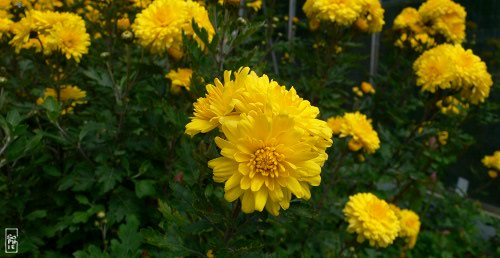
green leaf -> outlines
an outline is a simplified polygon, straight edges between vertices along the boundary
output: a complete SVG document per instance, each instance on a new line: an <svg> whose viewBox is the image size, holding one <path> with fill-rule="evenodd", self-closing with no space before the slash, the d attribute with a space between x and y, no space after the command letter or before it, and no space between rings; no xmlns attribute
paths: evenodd
<svg viewBox="0 0 500 258"><path fill-rule="evenodd" d="M14 127L18 125L22 120L22 119L19 114L17 110L12 110L8 112L6 119L7 122Z"/></svg>
<svg viewBox="0 0 500 258"><path fill-rule="evenodd" d="M46 217L47 215L47 211L45 210L37 210L31 213L26 216L26 219L30 221L33 221L37 219Z"/></svg>
<svg viewBox="0 0 500 258"><path fill-rule="evenodd" d="M139 181L135 181L135 189L136 195L140 198L142 198L148 196L154 196L156 193L155 185L155 181L153 180L137 180Z"/></svg>
<svg viewBox="0 0 500 258"><path fill-rule="evenodd" d="M139 248L143 239L141 235L138 231L140 223L136 216L132 215L127 218L127 223L120 226L118 232L119 241L115 239L111 240L111 248L112 252L115 257L131 257L129 258L139 257L141 252Z"/></svg>
<svg viewBox="0 0 500 258"><path fill-rule="evenodd" d="M73 216L72 221L74 224L83 223L87 222L89 218L89 214L86 212L82 212L81 211L73 213Z"/></svg>

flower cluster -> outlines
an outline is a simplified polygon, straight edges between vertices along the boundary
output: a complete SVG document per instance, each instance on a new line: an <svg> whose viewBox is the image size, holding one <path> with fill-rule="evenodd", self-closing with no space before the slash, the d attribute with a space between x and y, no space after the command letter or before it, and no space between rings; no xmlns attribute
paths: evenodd
<svg viewBox="0 0 500 258"><path fill-rule="evenodd" d="M460 5L450 0L428 0L420 6L418 10L411 7L406 8L394 19L393 28L401 32L400 38L396 41L396 45L402 48L408 45L419 52L435 45L437 40L442 43L447 42L458 44L464 41L465 37L465 25L466 13L464 8Z"/></svg>
<svg viewBox="0 0 500 258"><path fill-rule="evenodd" d="M37 52L42 52L47 55L57 52L62 53L68 59L72 58L77 62L79 62L83 54L87 54L90 44L90 37L86 30L85 23L81 17L72 13L62 13L50 11L44 11L32 10L27 12L25 17L12 25L12 32L15 36L11 39L10 43L18 53L22 49L35 48Z"/></svg>
<svg viewBox="0 0 500 258"><path fill-rule="evenodd" d="M417 85L422 87L422 91L436 92L438 89L445 90L449 89L455 92L459 92L462 98L474 104L484 101L488 96L493 83L491 76L487 71L486 64L477 56L473 54L472 50L465 50L459 45L442 44L425 52L417 58L413 65L413 68L417 75Z"/></svg>
<svg viewBox="0 0 500 258"><path fill-rule="evenodd" d="M406 241L406 248L413 249L416 243L420 229L421 224L419 216L414 211L407 209L402 209L392 204L389 205L398 218L400 225L400 230L397 236L404 238Z"/></svg>
<svg viewBox="0 0 500 258"><path fill-rule="evenodd" d="M335 135L340 135L340 137L350 137L348 144L349 149L352 151L357 151L361 149L368 153L374 153L380 146L380 140L376 131L372 128L371 120L366 117L367 116L358 112L354 113L346 113L341 117L332 117L327 120L327 124L332 130Z"/></svg>
<svg viewBox="0 0 500 258"><path fill-rule="evenodd" d="M357 242L361 243L368 239L371 246L380 247L386 247L393 243L401 229L399 220L395 213L388 203L371 193L359 193L349 197L349 200L343 210L345 216L345 220L349 223L347 230L350 233L357 233Z"/></svg>
<svg viewBox="0 0 500 258"><path fill-rule="evenodd" d="M310 20L311 29L316 29L320 22L323 21L335 23L341 26L349 26L354 25L362 31L372 33L381 31L384 24L384 10L378 0L354 0L350 1L342 0L307 0L303 7L303 9L306 15Z"/></svg>
<svg viewBox="0 0 500 258"><path fill-rule="evenodd" d="M75 86L68 85L64 85L60 87L59 91L53 88L46 88L43 97L38 98L36 102L39 105L43 105L48 97L52 97L56 101L62 103L63 108L61 112L62 115L67 114L72 112L74 107L78 104L84 104L88 101L83 100L86 96L86 92L82 90Z"/></svg>
<svg viewBox="0 0 500 258"><path fill-rule="evenodd" d="M482 160L483 165L490 169L488 172L488 173L491 178L495 178L497 177L499 172L500 172L500 151L495 151L493 155L489 156L485 156Z"/></svg>
<svg viewBox="0 0 500 258"><path fill-rule="evenodd" d="M221 152L221 157L209 161L208 166L212 168L214 181L224 183L225 199L230 202L240 199L243 212L248 213L265 209L272 215L278 215L280 209L288 209L292 195L306 200L311 197L310 186L319 186L321 169L328 156L325 151L332 143L332 133L326 123L316 118L319 114L318 108L299 97L293 87L289 90L268 78L266 75L260 76L246 67L234 72L234 80L231 71L224 72L224 83L215 78L214 84L206 85L207 95L198 99L194 106L194 116L186 126L186 133L192 136L201 132L205 133L219 127L223 135L214 139Z"/></svg>
<svg viewBox="0 0 500 258"><path fill-rule="evenodd" d="M448 96L443 99L436 102L436 106L440 109L441 113L446 115L451 114L459 114L462 109L462 111L468 109L469 105L468 103L463 103L459 100L456 98L452 96Z"/></svg>
<svg viewBox="0 0 500 258"><path fill-rule="evenodd" d="M353 92L359 97L362 97L364 93L365 94L373 94L376 92L374 88L370 83L366 82L362 82L360 87L356 86L352 88Z"/></svg>
<svg viewBox="0 0 500 258"><path fill-rule="evenodd" d="M167 52L176 59L183 57L182 37L183 33L189 37L193 37L203 48L203 42L196 36L192 26L193 19L200 28L205 29L208 33L210 41L215 33L215 31L209 19L207 10L197 2L180 0L156 0L145 8L136 18L132 26L135 35L142 46L149 48L152 53L160 54Z"/></svg>

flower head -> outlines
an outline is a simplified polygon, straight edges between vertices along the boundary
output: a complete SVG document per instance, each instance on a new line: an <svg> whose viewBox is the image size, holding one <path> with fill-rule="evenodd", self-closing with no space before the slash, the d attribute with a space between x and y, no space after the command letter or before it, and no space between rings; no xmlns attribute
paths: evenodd
<svg viewBox="0 0 500 258"><path fill-rule="evenodd" d="M191 80L192 74L193 73L192 69L186 68L180 68L176 70L171 70L165 77L171 80L172 84L171 91L175 93L178 93L182 87L189 91L190 89Z"/></svg>
<svg viewBox="0 0 500 258"><path fill-rule="evenodd" d="M340 129L340 137L351 137L349 144L349 148L354 151L363 148L366 152L370 153L374 153L380 146L380 141L377 133L373 128L369 119L365 115L358 112L353 113L348 113L344 114L343 118L343 122Z"/></svg>
<svg viewBox="0 0 500 258"><path fill-rule="evenodd" d="M313 148L314 144L307 132L296 127L293 117L285 114L277 115L271 113L261 114L254 112L247 114L240 114L240 121L227 121L222 124L222 129L225 139L217 136L215 140L217 145L221 150L222 157L211 160L208 164L213 170L215 182L225 182L225 199L230 202L240 199L242 204L242 212L250 213L256 210L261 211L265 208L270 213L276 216L281 208L285 209L289 207L292 194L299 198L308 199L312 196L308 187L319 185L321 180L320 174L322 161L323 163L325 158L324 153Z"/></svg>
<svg viewBox="0 0 500 258"><path fill-rule="evenodd" d="M366 82L362 82L361 86L361 90L366 94L373 94L375 93L375 89L374 88L370 83Z"/></svg>
<svg viewBox="0 0 500 258"><path fill-rule="evenodd" d="M348 232L357 234L357 241L361 243L368 239L371 246L382 247L386 247L391 244L397 236L400 229L400 223L396 215L387 202L378 198L374 195L370 193L358 193L350 197L343 211L346 220L349 224L347 230Z"/></svg>
<svg viewBox="0 0 500 258"><path fill-rule="evenodd" d="M489 168L493 169L497 171L500 171L500 151L495 151L493 155L487 156L485 156L482 160L483 165Z"/></svg>
<svg viewBox="0 0 500 258"><path fill-rule="evenodd" d="M197 3L190 0L185 1L181 0L156 0L139 14L137 16L132 26L132 28L140 44L145 47L149 48L151 52L160 54L172 50L176 51L177 56L182 56L182 33L189 37L193 37L195 34L191 23L193 19L199 26L207 31L210 39L214 36L215 31L208 17L208 14L205 8ZM202 42L196 37L194 37L201 45Z"/></svg>
<svg viewBox="0 0 500 258"><path fill-rule="evenodd" d="M430 24L431 27L434 33L438 33L444 36L448 42L455 43L461 43L465 38L465 23L466 13L464 8L460 5L450 0L428 0L420 6L418 10L423 22Z"/></svg>
<svg viewBox="0 0 500 258"><path fill-rule="evenodd" d="M341 116L337 116L335 117L331 117L327 119L327 125L332 129L333 135L339 135L341 132L341 127L343 122L343 118Z"/></svg>
<svg viewBox="0 0 500 258"><path fill-rule="evenodd" d="M418 215L414 212L410 210L406 209L402 209L397 215L399 218L401 228L399 232L399 236L405 238L407 243L407 248L413 249L416 243L417 239L420 229L421 223Z"/></svg>

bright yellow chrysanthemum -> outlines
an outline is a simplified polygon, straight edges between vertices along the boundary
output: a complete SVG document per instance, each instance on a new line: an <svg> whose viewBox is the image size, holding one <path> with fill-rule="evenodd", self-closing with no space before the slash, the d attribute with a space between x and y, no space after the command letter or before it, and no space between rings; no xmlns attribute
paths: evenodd
<svg viewBox="0 0 500 258"><path fill-rule="evenodd" d="M10 42L11 45L14 46L17 52L25 48L34 48L38 51L43 51L44 54L49 55L55 51L59 51L69 59L74 58L78 63L82 55L88 53L88 49L90 45L90 37L86 31L85 24L82 18L75 14L71 13L61 13L49 11L45 12L41 11L33 10L26 13L26 16L16 23L12 25L12 31L14 36Z"/></svg>
<svg viewBox="0 0 500 258"><path fill-rule="evenodd" d="M342 26L349 26L353 24L359 17L363 7L361 1L355 0L307 0L304 5L303 9L306 15L310 19L314 19L320 21L327 21L331 22L336 23Z"/></svg>
<svg viewBox="0 0 500 258"><path fill-rule="evenodd" d="M351 137L349 144L351 150L358 150L362 147L366 152L370 153L374 153L380 146L380 141L377 132L373 128L370 120L363 114L359 112L349 113L344 114L343 118L343 122L340 129L340 137Z"/></svg>
<svg viewBox="0 0 500 258"><path fill-rule="evenodd" d="M6 18L1 18L0 16L0 42L5 34L6 35L10 34L11 28L13 23L10 19Z"/></svg>
<svg viewBox="0 0 500 258"><path fill-rule="evenodd" d="M140 8L145 8L151 4L152 2L152 0L132 0L134 6Z"/></svg>
<svg viewBox="0 0 500 258"><path fill-rule="evenodd" d="M181 89L183 87L189 91L190 89L191 80L192 74L193 73L192 69L186 68L180 68L176 70L171 70L165 77L171 80L172 82L171 92L178 93Z"/></svg>
<svg viewBox="0 0 500 258"><path fill-rule="evenodd" d="M208 164L213 170L215 182L225 182L225 199L230 202L240 199L243 212L248 213L265 209L273 215L278 216L280 208L285 209L289 207L292 194L298 198L309 199L311 195L309 186L319 186L321 179L320 175L321 167L318 163L318 159L323 160L325 156L315 149L307 132L298 128L293 117L286 114L279 114L250 112L249 114L240 114L240 121L231 121L223 122L222 129L225 139L217 136L215 140L217 145L221 150L222 157L211 160Z"/></svg>
<svg viewBox="0 0 500 258"><path fill-rule="evenodd" d="M207 92L205 98L199 98L194 105L194 117L191 118L191 122L186 125L186 133L192 136L200 132L205 133L219 126L221 118L232 119L237 119L241 113L247 113L254 111L261 113L269 111L275 114L280 114L285 113L295 118L297 126L310 133L310 137L315 139L317 148L326 148L332 145L331 137L332 133L324 121L316 119L319 114L319 109L300 97L293 87L289 90L275 82L271 80L265 75L259 76L248 67L244 67L234 73L234 80L231 77L232 72L228 71L224 72L224 83L215 78L214 85L210 84L206 86Z"/></svg>
<svg viewBox="0 0 500 258"><path fill-rule="evenodd" d="M418 215L414 212L407 209L403 209L397 214L399 218L401 228L399 232L399 236L405 238L407 243L406 248L413 249L416 243L420 229L421 223Z"/></svg>
<svg viewBox="0 0 500 258"><path fill-rule="evenodd" d="M465 27L466 11L462 6L450 0L428 0L420 6L418 10L423 22L430 25L430 26L434 32L442 35L446 38L448 42L455 43L461 43L465 38Z"/></svg>
<svg viewBox="0 0 500 258"><path fill-rule="evenodd" d="M82 55L87 54L90 44L90 36L86 32L85 28L80 25L76 23L61 23L54 25L50 33L49 44L54 44L56 49L60 51L67 59L73 58L76 62L80 62Z"/></svg>
<svg viewBox="0 0 500 258"><path fill-rule="evenodd" d="M195 38L202 47L202 41L196 37L192 27L193 18L197 24L208 32L209 40L214 36L215 31L209 19L206 9L198 3L189 0L185 1L181 0L156 0L139 14L137 16L132 26L135 35L142 46L149 48L151 52L160 54L172 49L176 51L178 56L182 56L182 37L183 31L186 36Z"/></svg>
<svg viewBox="0 0 500 258"><path fill-rule="evenodd" d="M488 168L493 169L497 171L500 171L500 151L495 151L493 155L487 156L486 156L482 159L482 163Z"/></svg>
<svg viewBox="0 0 500 258"><path fill-rule="evenodd" d="M349 233L357 233L357 241L361 243L368 239L371 246L380 247L386 247L391 244L397 236L400 229L400 223L396 215L387 202L378 198L374 195L370 193L358 193L350 197L343 211L346 220L349 224L347 229Z"/></svg>
<svg viewBox="0 0 500 258"><path fill-rule="evenodd" d="M414 62L413 66L414 70L417 75L417 85L422 87L422 91L427 91L434 92L439 89L452 89L460 92L462 98L466 99L473 104L477 104L484 101L488 96L493 83L491 76L487 71L486 64L477 56L473 54L471 50L465 50L462 46L458 45L443 44L426 51Z"/></svg>
<svg viewBox="0 0 500 258"><path fill-rule="evenodd" d="M397 30L408 29L415 33L420 33L424 31L424 25L422 19L422 18L416 9L411 7L408 7L403 9L399 15L394 19L393 24L393 28Z"/></svg>
<svg viewBox="0 0 500 258"><path fill-rule="evenodd" d="M57 101L63 103L63 109L61 112L62 115L72 112L74 107L78 104L84 104L88 101L83 100L86 96L86 92L82 90L75 86L67 85L62 85L59 91L59 97L55 88L46 88L43 97L38 98L36 102L39 105L43 105L47 97L53 97Z"/></svg>

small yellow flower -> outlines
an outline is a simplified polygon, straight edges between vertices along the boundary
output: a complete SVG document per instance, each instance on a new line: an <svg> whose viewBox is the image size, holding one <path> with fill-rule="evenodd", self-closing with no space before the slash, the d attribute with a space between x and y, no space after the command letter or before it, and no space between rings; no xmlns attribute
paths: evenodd
<svg viewBox="0 0 500 258"><path fill-rule="evenodd" d="M492 178L496 178L498 176L498 172L494 170L489 170L488 173L489 177Z"/></svg>
<svg viewBox="0 0 500 258"><path fill-rule="evenodd" d="M405 238L407 243L407 249L413 249L416 243L417 239L420 229L421 223L418 215L414 212L410 210L404 209L397 214L400 221L401 229L399 232L399 236Z"/></svg>
<svg viewBox="0 0 500 258"><path fill-rule="evenodd" d="M171 80L172 81L172 85L171 90L173 93L179 93L182 87L189 91L191 82L192 74L193 73L192 69L186 68L180 68L176 70L171 70L165 77Z"/></svg>
<svg viewBox="0 0 500 258"><path fill-rule="evenodd" d="M375 92L375 90L371 84L367 82L362 82L361 85L361 90L366 94L374 94Z"/></svg>
<svg viewBox="0 0 500 258"><path fill-rule="evenodd" d="M357 233L357 242L361 243L368 239L371 246L380 247L386 247L391 244L397 236L400 229L400 223L396 215L387 202L378 198L374 195L370 193L358 193L350 197L343 211L346 220L349 224L347 230L350 233Z"/></svg>
<svg viewBox="0 0 500 258"><path fill-rule="evenodd" d="M440 131L438 134L438 140L441 145L446 145L447 143L448 137L449 135L447 131Z"/></svg>
<svg viewBox="0 0 500 258"><path fill-rule="evenodd" d="M327 125L332 129L333 135L339 135L341 132L341 126L343 122L343 118L339 116L335 116L337 117L331 117L327 119Z"/></svg>
<svg viewBox="0 0 500 258"><path fill-rule="evenodd" d="M486 156L482 159L482 163L488 168L493 169L497 171L500 171L500 151L495 151L493 155L487 156Z"/></svg>
<svg viewBox="0 0 500 258"><path fill-rule="evenodd" d="M124 31L129 29L130 27L130 19L129 21L128 17L125 17L118 19L116 23L117 23L117 26L119 30Z"/></svg>
<svg viewBox="0 0 500 258"><path fill-rule="evenodd" d="M352 90L358 97L362 97L363 96L363 92L361 91L359 87L356 86L352 88Z"/></svg>
<svg viewBox="0 0 500 258"><path fill-rule="evenodd" d="M380 141L377 132L373 128L369 119L364 115L358 112L353 113L346 113L343 117L343 122L341 126L340 133L341 131L340 137L352 137L351 139L355 141L351 143L355 148L358 144L362 144L364 150L369 153L374 153L380 146Z"/></svg>
<svg viewBox="0 0 500 258"><path fill-rule="evenodd" d="M209 249L206 253L207 258L215 258L215 256L212 249Z"/></svg>

